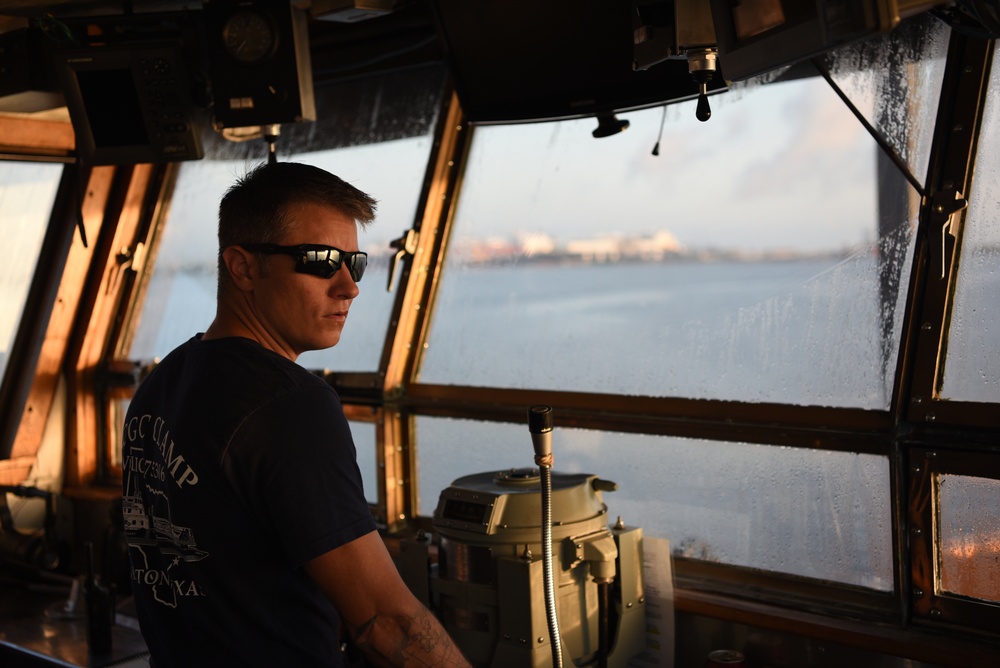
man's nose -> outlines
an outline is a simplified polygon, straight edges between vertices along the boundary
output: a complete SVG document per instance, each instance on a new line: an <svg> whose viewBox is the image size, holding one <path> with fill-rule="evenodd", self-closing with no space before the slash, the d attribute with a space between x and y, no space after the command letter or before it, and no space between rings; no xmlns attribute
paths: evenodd
<svg viewBox="0 0 1000 668"><path fill-rule="evenodd" d="M331 279L331 289L336 296L341 296L352 299L358 295L360 291L357 283L353 278L346 263L342 263L340 267Z"/></svg>

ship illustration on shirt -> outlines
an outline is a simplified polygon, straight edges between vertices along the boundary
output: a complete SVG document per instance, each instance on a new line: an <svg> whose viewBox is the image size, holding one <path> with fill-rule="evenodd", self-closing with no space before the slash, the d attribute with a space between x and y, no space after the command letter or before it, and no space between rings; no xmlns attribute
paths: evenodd
<svg viewBox="0 0 1000 668"><path fill-rule="evenodd" d="M198 561L208 556L208 552L198 549L193 529L175 524L170 519L169 501L161 491L149 486L136 471L130 470L127 475L126 489L122 499L124 526L127 543L135 547L156 547L161 554L175 556L186 562ZM148 506L139 491L141 485L146 485L154 500Z"/></svg>

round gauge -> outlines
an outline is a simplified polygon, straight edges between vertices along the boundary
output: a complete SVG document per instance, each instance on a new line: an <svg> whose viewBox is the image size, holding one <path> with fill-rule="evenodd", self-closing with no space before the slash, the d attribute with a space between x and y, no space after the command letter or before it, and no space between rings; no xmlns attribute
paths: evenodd
<svg viewBox="0 0 1000 668"><path fill-rule="evenodd" d="M222 29L222 35L223 43L228 54L237 61L243 63L255 63L264 59L273 53L277 42L277 34L273 25L268 17L258 12L250 10L244 10L233 14L225 22Z"/></svg>

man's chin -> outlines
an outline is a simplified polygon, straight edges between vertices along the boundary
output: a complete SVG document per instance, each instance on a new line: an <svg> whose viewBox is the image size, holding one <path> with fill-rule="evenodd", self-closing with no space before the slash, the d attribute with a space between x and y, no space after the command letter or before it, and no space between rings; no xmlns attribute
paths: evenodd
<svg viewBox="0 0 1000 668"><path fill-rule="evenodd" d="M319 349L327 349L332 347L338 344L341 338L341 331L332 332L323 337L323 341L317 342L323 347Z"/></svg>

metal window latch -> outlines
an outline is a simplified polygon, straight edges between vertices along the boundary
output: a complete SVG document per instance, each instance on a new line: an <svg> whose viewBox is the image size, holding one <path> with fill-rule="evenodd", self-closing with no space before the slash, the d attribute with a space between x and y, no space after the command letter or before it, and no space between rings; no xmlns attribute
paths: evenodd
<svg viewBox="0 0 1000 668"><path fill-rule="evenodd" d="M387 291L391 292L393 281L398 265L405 255L413 256L415 254L419 238L419 234L416 230L411 228L401 237L390 242L390 247L397 250L391 261L389 267L387 285Z"/></svg>
<svg viewBox="0 0 1000 668"><path fill-rule="evenodd" d="M109 282L106 290L106 294L110 294L116 289L125 270L130 270L137 274L143 270L146 259L145 244L141 242L137 242L134 250L124 246L115 257L117 265L114 271L114 276Z"/></svg>
<svg viewBox="0 0 1000 668"><path fill-rule="evenodd" d="M937 193L933 196L932 215L943 217L941 223L941 280L945 279L947 272L947 239L949 234L954 240L957 236L958 227L954 214L965 209L968 205L968 201L957 191L951 190Z"/></svg>

